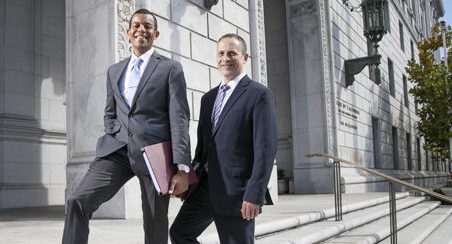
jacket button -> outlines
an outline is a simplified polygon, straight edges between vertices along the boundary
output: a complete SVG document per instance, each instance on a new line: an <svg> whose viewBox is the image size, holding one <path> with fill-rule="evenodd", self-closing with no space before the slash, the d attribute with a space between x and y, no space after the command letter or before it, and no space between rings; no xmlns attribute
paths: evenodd
<svg viewBox="0 0 452 244"><path fill-rule="evenodd" d="M129 114L128 117L131 118L134 116L131 114Z"/></svg>
<svg viewBox="0 0 452 244"><path fill-rule="evenodd" d="M131 137L133 136L133 133L132 132L128 132L128 136Z"/></svg>

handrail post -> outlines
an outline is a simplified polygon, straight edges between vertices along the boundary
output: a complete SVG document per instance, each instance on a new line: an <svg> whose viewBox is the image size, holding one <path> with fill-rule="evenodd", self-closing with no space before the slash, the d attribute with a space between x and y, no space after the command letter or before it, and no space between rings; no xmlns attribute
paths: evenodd
<svg viewBox="0 0 452 244"><path fill-rule="evenodd" d="M341 185L341 173L340 162L336 160L333 163L334 186L334 190L335 210L335 217L336 221L341 221L342 219L342 204Z"/></svg>
<svg viewBox="0 0 452 244"><path fill-rule="evenodd" d="M390 236L391 244L397 244L397 231L396 206L395 186L394 182L390 181L389 182L389 200L390 220Z"/></svg>

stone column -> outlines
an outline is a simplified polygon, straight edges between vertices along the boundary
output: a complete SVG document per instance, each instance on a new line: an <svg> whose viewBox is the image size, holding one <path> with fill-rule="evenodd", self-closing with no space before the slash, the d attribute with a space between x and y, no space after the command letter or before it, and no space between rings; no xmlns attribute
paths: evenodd
<svg viewBox="0 0 452 244"><path fill-rule="evenodd" d="M286 0L286 10L288 34L289 64L290 69L292 114L294 167L295 193L326 193L332 191L332 170L327 161L317 158L307 158L304 154L318 152L334 152L336 148L334 128L334 105L331 75L330 33L327 0Z"/></svg>
<svg viewBox="0 0 452 244"><path fill-rule="evenodd" d="M20 1L10 1L0 0L0 72L0 208L34 207L38 206L57 205L64 203L66 146L64 94L65 81L64 72L65 52L64 41L64 1L55 0L43 1L24 0Z"/></svg>
<svg viewBox="0 0 452 244"><path fill-rule="evenodd" d="M128 26L127 22L134 8L134 0L98 1L79 1L66 0L66 15L67 61L66 65L67 89L68 145L67 184L67 197L73 192L85 174L90 162L94 159L96 145L98 138L103 132L103 112L105 104L106 80L106 73L109 66L130 55L127 37L125 33ZM98 217L128 218L141 216L141 209L140 188L135 178L129 182L111 200L104 204L94 215Z"/></svg>

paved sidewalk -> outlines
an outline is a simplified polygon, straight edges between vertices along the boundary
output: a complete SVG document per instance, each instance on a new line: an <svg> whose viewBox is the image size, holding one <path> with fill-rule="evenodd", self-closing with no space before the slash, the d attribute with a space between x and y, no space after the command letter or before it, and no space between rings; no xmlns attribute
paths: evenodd
<svg viewBox="0 0 452 244"><path fill-rule="evenodd" d="M47 244L60 243L62 233L64 218L64 206L55 206L53 207L17 209L6 209L0 210L0 244ZM334 208L334 199L332 194L316 194L314 195L280 195L278 204L271 206L264 206L263 214L258 217L256 221L256 225L268 224L274 221L288 218L308 213L313 213L327 209ZM90 244L139 244L143 243L142 219L131 219L127 220L119 219L94 219L90 221ZM343 194L343 205L370 200L387 196L387 193L367 193L365 194ZM170 208L170 221L171 223L180 205L179 199L171 199ZM216 232L213 224L202 234L201 239L211 238Z"/></svg>

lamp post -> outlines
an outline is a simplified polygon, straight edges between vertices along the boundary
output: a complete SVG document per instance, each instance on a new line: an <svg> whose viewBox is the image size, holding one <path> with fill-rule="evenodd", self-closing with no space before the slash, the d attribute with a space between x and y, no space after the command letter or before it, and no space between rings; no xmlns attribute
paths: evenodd
<svg viewBox="0 0 452 244"><path fill-rule="evenodd" d="M387 7L388 9L387 0L362 0L361 7L363 15L364 32L364 36L370 40L375 50L375 54L370 56L355 59L345 60L344 64L346 87L352 85L355 79L354 76L355 75L362 71L363 68L368 65L375 65L375 84L381 84L381 76L379 66L381 57L378 53L379 42L387 32L387 21L388 15Z"/></svg>
<svg viewBox="0 0 452 244"><path fill-rule="evenodd" d="M204 7L209 10L211 10L212 7L218 3L218 0L204 0Z"/></svg>

